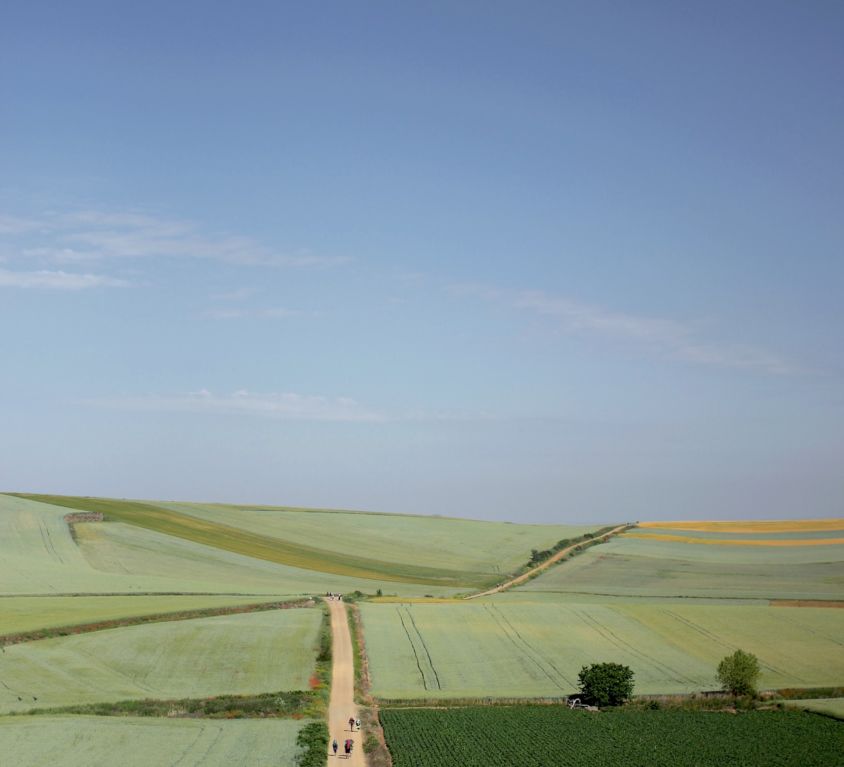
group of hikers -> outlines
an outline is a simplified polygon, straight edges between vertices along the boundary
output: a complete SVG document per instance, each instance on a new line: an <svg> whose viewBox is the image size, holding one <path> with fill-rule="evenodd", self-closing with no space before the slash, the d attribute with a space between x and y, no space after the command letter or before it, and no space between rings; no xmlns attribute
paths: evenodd
<svg viewBox="0 0 844 767"><path fill-rule="evenodd" d="M349 729L351 732L360 731L361 725L360 718L356 719L355 717L349 717ZM344 751L347 758L351 755L354 744L354 740L348 737L344 742ZM338 740L335 738L332 743L332 749L335 756L336 756L339 748Z"/></svg>
<svg viewBox="0 0 844 767"><path fill-rule="evenodd" d="M339 594L331 592L326 592L326 599L331 600L342 601L342 594Z"/></svg>

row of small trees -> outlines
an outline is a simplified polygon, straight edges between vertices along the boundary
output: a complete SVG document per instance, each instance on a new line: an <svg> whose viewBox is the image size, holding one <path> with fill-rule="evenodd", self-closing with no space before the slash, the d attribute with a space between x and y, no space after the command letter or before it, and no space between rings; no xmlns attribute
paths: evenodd
<svg viewBox="0 0 844 767"><path fill-rule="evenodd" d="M581 694L585 700L598 706L613 706L620 705L631 698L634 685L634 673L628 666L615 663L601 663L582 667L578 677ZM717 676L724 691L736 696L753 696L756 692L756 684L760 671L759 662L755 655L739 650L721 660L717 669Z"/></svg>

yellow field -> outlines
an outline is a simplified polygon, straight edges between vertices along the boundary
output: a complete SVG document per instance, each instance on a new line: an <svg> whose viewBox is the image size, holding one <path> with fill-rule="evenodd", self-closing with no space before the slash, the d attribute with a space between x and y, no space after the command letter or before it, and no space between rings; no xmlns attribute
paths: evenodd
<svg viewBox="0 0 844 767"><path fill-rule="evenodd" d="M639 522L637 527L682 530L704 532L753 533L806 532L820 532L844 530L844 518L828 518L827 519L801 520L716 521L699 521Z"/></svg>
<svg viewBox="0 0 844 767"><path fill-rule="evenodd" d="M844 538L798 539L794 538L785 540L769 539L708 539L677 535L650 533L624 533L621 537L699 544L703 544L723 546L750 546L783 547L810 546L844 544Z"/></svg>

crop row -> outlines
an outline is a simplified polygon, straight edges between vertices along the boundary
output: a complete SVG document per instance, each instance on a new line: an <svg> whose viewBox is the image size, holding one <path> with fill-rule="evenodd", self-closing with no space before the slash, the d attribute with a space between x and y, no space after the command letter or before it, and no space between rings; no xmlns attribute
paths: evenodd
<svg viewBox="0 0 844 767"><path fill-rule="evenodd" d="M844 730L838 722L802 712L761 711L738 714L680 711L624 711L595 713L571 711L560 706L477 707L444 709L383 709L380 715L395 767L547 767L631 765L652 765L656 767L767 765L773 767L799 764L803 767L824 767L838 763L844 750Z"/></svg>

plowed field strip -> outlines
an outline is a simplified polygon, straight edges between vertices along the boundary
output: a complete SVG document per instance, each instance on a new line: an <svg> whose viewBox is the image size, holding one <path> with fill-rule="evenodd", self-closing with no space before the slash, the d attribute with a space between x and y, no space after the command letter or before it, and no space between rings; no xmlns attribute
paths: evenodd
<svg viewBox="0 0 844 767"><path fill-rule="evenodd" d="M637 527L683 530L705 532L757 533L766 532L774 533L783 532L820 532L844 530L844 518L830 518L829 519L801 520L713 521L697 521L639 522Z"/></svg>
<svg viewBox="0 0 844 767"><path fill-rule="evenodd" d="M744 539L702 538L668 534L646 533L625 533L621 535L626 538L656 540L670 542L677 542L695 544L725 546L781 547L823 546L830 545L844 544L844 537L838 538L805 539L797 538L792 538L785 540L763 539Z"/></svg>

